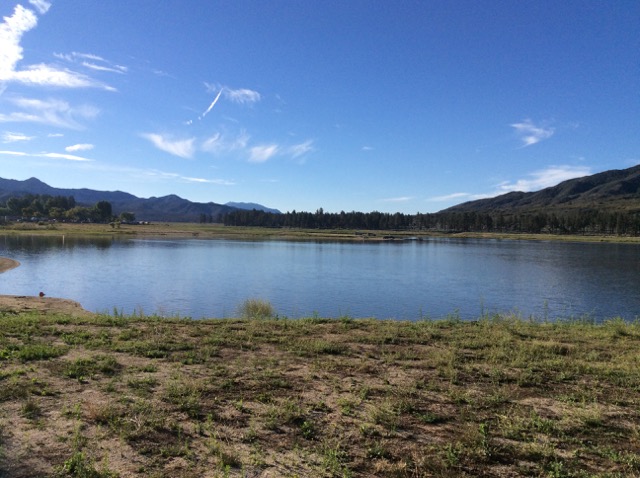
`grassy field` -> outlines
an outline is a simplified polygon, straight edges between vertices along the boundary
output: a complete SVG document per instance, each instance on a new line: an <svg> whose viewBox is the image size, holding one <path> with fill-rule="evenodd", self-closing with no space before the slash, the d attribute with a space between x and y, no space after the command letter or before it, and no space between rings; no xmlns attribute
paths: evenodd
<svg viewBox="0 0 640 478"><path fill-rule="evenodd" d="M580 322L537 323L510 317L485 317L469 323L456 320L407 322L351 319L273 319L268 304L246 303L243 319L193 320L95 315L81 317L0 311L0 477L136 477L295 476L412 477L441 476L640 477L640 324L614 320L598 325Z"/></svg>
<svg viewBox="0 0 640 478"><path fill-rule="evenodd" d="M108 224L73 224L59 223L55 224L17 223L9 226L0 226L0 233L15 234L70 235L97 236L195 238L212 238L258 240L284 239L291 240L379 241L392 238L398 240L410 238L425 238L434 237L502 239L592 242L620 242L640 244L640 237L585 235L517 234L495 233L453 233L449 234L423 231L378 231L338 229L312 229L241 227L225 226L217 224L177 223L154 223L143 225L126 225L112 226Z"/></svg>

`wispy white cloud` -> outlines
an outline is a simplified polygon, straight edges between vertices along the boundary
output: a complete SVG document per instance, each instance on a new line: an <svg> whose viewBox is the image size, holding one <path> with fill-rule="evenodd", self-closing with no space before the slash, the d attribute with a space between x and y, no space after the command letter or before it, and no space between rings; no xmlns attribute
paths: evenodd
<svg viewBox="0 0 640 478"><path fill-rule="evenodd" d="M4 155L17 156L30 156L27 153L18 151L0 151L0 154Z"/></svg>
<svg viewBox="0 0 640 478"><path fill-rule="evenodd" d="M35 7L41 15L47 13L51 5L49 1L43 0L29 0L29 3Z"/></svg>
<svg viewBox="0 0 640 478"><path fill-rule="evenodd" d="M509 125L514 128L517 134L522 142L524 147L530 146L551 137L555 132L554 128L542 125L541 126L535 125L530 119L526 119L521 122Z"/></svg>
<svg viewBox="0 0 640 478"><path fill-rule="evenodd" d="M366 145L361 148L362 151L370 151L374 150L374 148L370 146L369 146Z"/></svg>
<svg viewBox="0 0 640 478"><path fill-rule="evenodd" d="M232 186L237 184L235 182L223 179L212 179L184 176L177 173L166 172L155 169L150 170L131 170L145 177L166 180L176 180L184 182L203 184L212 184L226 186Z"/></svg>
<svg viewBox="0 0 640 478"><path fill-rule="evenodd" d="M34 136L27 136L21 133L4 132L2 136L2 142L7 143L20 142L29 141L35 138Z"/></svg>
<svg viewBox="0 0 640 478"><path fill-rule="evenodd" d="M235 182L222 179L213 179L197 178L182 176L181 177L184 181L198 183L213 184L227 186L232 186L236 184Z"/></svg>
<svg viewBox="0 0 640 478"><path fill-rule="evenodd" d="M78 121L93 119L99 114L99 109L89 105L71 106L65 101L54 99L49 99L45 100L20 97L13 97L6 100L20 110L9 113L0 113L0 123L19 122L31 122L72 129L81 129L83 125Z"/></svg>
<svg viewBox="0 0 640 478"><path fill-rule="evenodd" d="M94 160L83 157L68 154L56 153L39 153L32 156L52 158L55 159L63 159L71 161L89 162Z"/></svg>
<svg viewBox="0 0 640 478"><path fill-rule="evenodd" d="M246 149L250 138L246 131L242 130L239 134L234 137L229 138L219 132L204 140L201 145L202 150L209 153L218 154Z"/></svg>
<svg viewBox="0 0 640 478"><path fill-rule="evenodd" d="M129 68L122 66L118 65L110 66L99 65L94 63L87 62L82 62L82 66L93 70L123 74L127 72Z"/></svg>
<svg viewBox="0 0 640 478"><path fill-rule="evenodd" d="M69 152L84 151L91 150L95 147L94 146L93 144L77 144L65 147L65 151Z"/></svg>
<svg viewBox="0 0 640 478"><path fill-rule="evenodd" d="M151 180L183 182L198 184L208 184L222 186L234 186L238 183L234 181L220 178L204 178L188 176L176 173L163 171L156 169L148 169L126 166L119 166L112 164L97 162L93 160L73 155L53 153L40 153L32 154L20 151L0 150L0 155L20 157L27 157L61 159L68 160L70 164L75 164L75 167L81 167L85 170L89 169L95 171L111 174L116 174L121 179L124 177L134 178L138 181Z"/></svg>
<svg viewBox="0 0 640 478"><path fill-rule="evenodd" d="M195 138L191 138L178 140L174 140L159 134L151 133L145 133L140 136L148 140L157 148L170 154L187 159L193 156L195 149Z"/></svg>
<svg viewBox="0 0 640 478"><path fill-rule="evenodd" d="M249 161L255 163L260 163L265 162L274 156L279 152L280 147L276 144L270 144L266 145L262 145L251 147L249 150Z"/></svg>
<svg viewBox="0 0 640 478"><path fill-rule="evenodd" d="M591 168L584 166L576 166L563 165L559 166L552 166L530 173L527 178L515 180L511 182L507 181L498 184L495 190L489 193L478 194L474 194L463 192L459 192L441 196L431 197L428 201L439 202L447 202L456 200L462 202L489 198L515 191L524 192L531 192L554 186L566 180L586 176L592 174Z"/></svg>
<svg viewBox="0 0 640 478"><path fill-rule="evenodd" d="M429 199L430 201L441 202L445 202L454 200L458 199L469 198L473 195L470 194L465 192L457 192L459 193L454 193L446 195L433 197Z"/></svg>
<svg viewBox="0 0 640 478"><path fill-rule="evenodd" d="M70 53L53 53L53 56L58 59L67 61L68 62L74 62L76 61L74 52Z"/></svg>
<svg viewBox="0 0 640 478"><path fill-rule="evenodd" d="M62 159L70 161L81 162L90 162L94 161L94 160L83 157L67 154L50 152L36 153L35 154L18 151L0 151L0 154L7 155L29 157L40 157L56 159Z"/></svg>
<svg viewBox="0 0 640 478"><path fill-rule="evenodd" d="M120 74L124 74L128 72L128 67L116 64L98 55L87 53L74 52L68 53L53 53L54 57L67 62L77 64L81 66L95 71L108 72Z"/></svg>
<svg viewBox="0 0 640 478"><path fill-rule="evenodd" d="M30 30L37 26L38 18L33 10L17 5L12 15L4 18L0 28L0 83L15 82L33 86L50 86L72 88L93 87L114 90L113 88L82 74L65 69L60 69L50 65L42 64L31 65L19 70L18 65L23 58L23 49L21 45L22 36ZM50 6L49 2L42 0L31 0L30 3L42 14L46 13Z"/></svg>
<svg viewBox="0 0 640 478"><path fill-rule="evenodd" d="M407 196L403 196L401 197L395 197L382 199L379 201L393 203L398 203L407 202L413 199L412 197Z"/></svg>
<svg viewBox="0 0 640 478"><path fill-rule="evenodd" d="M497 194L501 194L514 191L528 192L535 191L556 185L563 181L585 176L592 174L590 168L586 166L576 166L562 165L558 166L551 166L547 168L530 173L526 179L519 179L514 182L505 181L497 185L498 190Z"/></svg>
<svg viewBox="0 0 640 478"><path fill-rule="evenodd" d="M226 144L221 133L215 133L214 135L206 139L202 143L201 148L203 151L212 153L216 154L221 152L226 149Z"/></svg>
<svg viewBox="0 0 640 478"><path fill-rule="evenodd" d="M310 152L314 151L313 140L308 140L302 143L290 146L287 150L288 154L290 154L293 159L297 158L306 154Z"/></svg>
<svg viewBox="0 0 640 478"><path fill-rule="evenodd" d="M217 155L233 152L237 152L248 157L248 161L252 163L263 163L275 157L288 157L292 159L298 159L302 158L307 154L315 150L314 141L310 140L288 146L275 143L262 144L249 146L250 137L243 129L238 135L232 136L218 132L203 141L200 146L199 150Z"/></svg>
<svg viewBox="0 0 640 478"><path fill-rule="evenodd" d="M236 89L224 88L225 97L226 97L233 102L241 104L252 104L257 102L261 100L261 96L259 92L253 90L247 89Z"/></svg>
<svg viewBox="0 0 640 478"><path fill-rule="evenodd" d="M86 75L66 69L61 69L41 63L42 64L32 65L23 70L10 72L8 76L0 79L19 82L31 86L49 86L65 88L100 88L109 91L116 91L116 89L103 83L97 81Z"/></svg>

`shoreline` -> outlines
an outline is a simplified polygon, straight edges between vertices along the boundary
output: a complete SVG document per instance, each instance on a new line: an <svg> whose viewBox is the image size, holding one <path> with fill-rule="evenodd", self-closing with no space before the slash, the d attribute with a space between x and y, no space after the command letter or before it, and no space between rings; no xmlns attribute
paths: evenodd
<svg viewBox="0 0 640 478"><path fill-rule="evenodd" d="M31 223L8 227L0 227L0 234L17 235L30 235L84 237L138 238L207 239L321 241L372 242L437 239L447 238L454 239L522 240L545 241L640 244L640 237L628 236L593 235L565 235L487 232L446 233L430 231L401 231L354 229L304 229L224 226L219 224L181 223L169 222L159 222L140 225L123 224L115 229L107 224L76 224L62 223L39 225Z"/></svg>
<svg viewBox="0 0 640 478"><path fill-rule="evenodd" d="M69 299L46 297L30 296L8 295L0 295L0 312L9 312L18 314L25 313L36 312L43 315L56 314L63 314L75 317L86 317L95 316L96 314L83 308L80 303Z"/></svg>
<svg viewBox="0 0 640 478"><path fill-rule="evenodd" d="M41 314L67 314L73 317L81 317L94 316L94 313L83 308L81 304L70 299L34 296L0 295L0 312L24 313L33 312L37 312ZM4 257L0 257L0 274L20 266L20 262L15 260Z"/></svg>
<svg viewBox="0 0 640 478"><path fill-rule="evenodd" d="M20 262L19 262L15 260L4 257L0 257L0 273L2 273L10 270L19 266L20 266Z"/></svg>

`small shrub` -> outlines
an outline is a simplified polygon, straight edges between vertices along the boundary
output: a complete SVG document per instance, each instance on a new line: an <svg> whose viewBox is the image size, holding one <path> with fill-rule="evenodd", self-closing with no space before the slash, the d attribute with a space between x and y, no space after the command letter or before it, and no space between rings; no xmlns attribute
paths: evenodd
<svg viewBox="0 0 640 478"><path fill-rule="evenodd" d="M69 347L41 344L31 344L22 346L17 353L18 357L22 362L40 360L46 360L58 357L67 353Z"/></svg>
<svg viewBox="0 0 640 478"><path fill-rule="evenodd" d="M114 357L110 356L97 356L89 359L80 358L72 362L65 364L63 368L63 375L69 378L74 378L81 381L94 377L98 372L106 376L112 376L116 374L121 367Z"/></svg>
<svg viewBox="0 0 640 478"><path fill-rule="evenodd" d="M339 355L344 353L347 351L347 347L343 344L338 343L322 339L308 339L306 340L302 340L296 344L298 353L303 356L323 355Z"/></svg>
<svg viewBox="0 0 640 478"><path fill-rule="evenodd" d="M28 382L22 381L15 377L5 382L4 382L0 388L0 402L4 401L27 398L30 392L30 385Z"/></svg>
<svg viewBox="0 0 640 478"><path fill-rule="evenodd" d="M34 420L38 418L42 415L42 411L39 405L33 400L29 399L22 405L21 409L21 413L23 417L30 420Z"/></svg>
<svg viewBox="0 0 640 478"><path fill-rule="evenodd" d="M64 477L89 478L116 478L118 475L106 469L100 471L96 470L94 461L82 452L77 451L68 459L67 459L59 470L57 476Z"/></svg>
<svg viewBox="0 0 640 478"><path fill-rule="evenodd" d="M202 412L202 405L201 401L202 395L202 390L197 383L175 381L167 384L163 397L166 401L174 405L178 406L178 408L192 418L198 418Z"/></svg>
<svg viewBox="0 0 640 478"><path fill-rule="evenodd" d="M260 299L247 299L239 306L239 313L242 318L249 319L266 319L275 317L275 310L270 302Z"/></svg>
<svg viewBox="0 0 640 478"><path fill-rule="evenodd" d="M127 383L128 387L143 396L151 395L154 389L158 384L158 380L153 377L144 377L142 378L133 378L129 379Z"/></svg>
<svg viewBox="0 0 640 478"><path fill-rule="evenodd" d="M300 424L300 431L303 437L308 440L314 440L317 434L317 429L313 421L305 420Z"/></svg>

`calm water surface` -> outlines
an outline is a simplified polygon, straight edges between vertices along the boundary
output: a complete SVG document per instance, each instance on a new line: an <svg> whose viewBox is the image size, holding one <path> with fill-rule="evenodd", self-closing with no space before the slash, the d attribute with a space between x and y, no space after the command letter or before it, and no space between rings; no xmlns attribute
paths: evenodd
<svg viewBox="0 0 640 478"><path fill-rule="evenodd" d="M0 236L0 255L21 261L20 267L0 275L0 294L36 295L41 289L49 296L72 298L92 311L177 315L197 318L235 316L240 303L248 298L260 298L270 301L281 316L366 317L407 319L438 318L453 314L469 320L491 312L516 312L525 317L559 318L588 316L597 320L618 316L631 320L640 317L640 246L625 244L591 244L524 241L456 239L431 239L423 241L372 243L198 240L128 240L49 237Z"/></svg>

